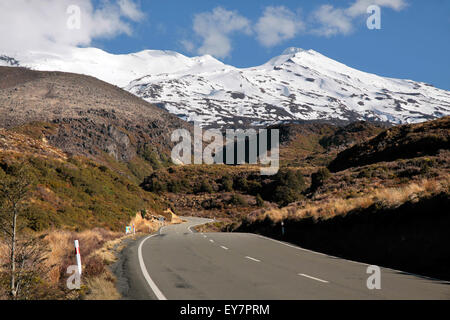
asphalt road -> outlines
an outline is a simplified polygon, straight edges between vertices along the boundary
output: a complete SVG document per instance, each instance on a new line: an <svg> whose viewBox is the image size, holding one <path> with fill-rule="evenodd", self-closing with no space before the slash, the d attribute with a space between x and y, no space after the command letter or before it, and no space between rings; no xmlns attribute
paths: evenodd
<svg viewBox="0 0 450 320"><path fill-rule="evenodd" d="M367 272L368 265L313 252L296 246L252 234L228 233L196 233L191 228L209 220L197 218L185 218L187 223L165 227L156 235L142 238L130 251L129 276L129 298L136 299L201 300L272 300L361 299L450 299L450 283L412 275L390 269L381 268L381 289L368 290L367 279L371 276Z"/></svg>

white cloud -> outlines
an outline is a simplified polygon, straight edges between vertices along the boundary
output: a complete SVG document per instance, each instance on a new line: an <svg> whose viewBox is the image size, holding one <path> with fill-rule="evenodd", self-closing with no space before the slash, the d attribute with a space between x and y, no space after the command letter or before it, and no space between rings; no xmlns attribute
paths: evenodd
<svg viewBox="0 0 450 320"><path fill-rule="evenodd" d="M304 27L304 25L299 16L290 10L283 6L273 7L270 6L265 9L263 14L258 21L255 26L258 41L264 46L269 47L275 46L286 40L294 38Z"/></svg>
<svg viewBox="0 0 450 320"><path fill-rule="evenodd" d="M321 25L320 28L313 30L313 33L326 36L331 36L339 33L344 34L350 33L353 29L352 23L352 19L347 15L343 9L335 8L330 5L322 5L319 9L314 12L312 17L316 21Z"/></svg>
<svg viewBox="0 0 450 320"><path fill-rule="evenodd" d="M347 8L336 8L331 5L322 5L317 10L312 13L311 17L319 26L313 29L312 32L313 33L325 36L330 36L338 34L350 34L354 29L353 23L356 18L367 14L367 8L371 5L377 5L381 7L386 7L398 11L404 9L407 5L406 0L357 0Z"/></svg>
<svg viewBox="0 0 450 320"><path fill-rule="evenodd" d="M346 9L346 13L350 16L353 17L366 14L367 8L371 5L377 5L381 7L385 7L390 8L397 11L404 9L407 5L405 0L356 0L350 7Z"/></svg>
<svg viewBox="0 0 450 320"><path fill-rule="evenodd" d="M118 4L120 8L120 9L124 16L134 21L141 21L144 17L145 16L143 12L141 12L137 4L130 0L118 0Z"/></svg>
<svg viewBox="0 0 450 320"><path fill-rule="evenodd" d="M196 14L194 18L193 29L196 35L200 37L202 44L195 50L199 54L209 54L219 58L224 58L229 56L232 50L231 35L237 33L243 33L248 35L252 33L250 21L235 11L230 11L220 7L216 7L213 11ZM192 48L192 42L184 40L184 45Z"/></svg>
<svg viewBox="0 0 450 320"><path fill-rule="evenodd" d="M91 0L0 0L0 52L17 52L29 50L48 50L55 51L74 46L89 46L94 39L101 38L108 38L123 34L132 35L132 29L129 22L141 20L144 16L135 3L131 0L103 1L95 8ZM80 29L68 29L67 22L70 16L67 12L68 6L78 6L81 10L81 20Z"/></svg>
<svg viewBox="0 0 450 320"><path fill-rule="evenodd" d="M180 41L181 46L188 52L191 53L195 52L195 45L192 41L184 39Z"/></svg>

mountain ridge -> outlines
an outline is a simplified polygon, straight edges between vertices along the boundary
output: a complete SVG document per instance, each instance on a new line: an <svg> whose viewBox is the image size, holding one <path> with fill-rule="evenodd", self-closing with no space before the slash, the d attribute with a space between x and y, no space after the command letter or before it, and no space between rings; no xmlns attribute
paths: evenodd
<svg viewBox="0 0 450 320"><path fill-rule="evenodd" d="M223 63L208 55L190 58L173 51L148 50L126 55L113 55L96 48L76 48L65 55L24 54L20 57L3 56L0 64L13 64L38 69L56 69L78 73L85 73L123 88L137 96L189 122L196 122L205 127L236 127L263 126L299 120L343 121L347 123L357 121L387 122L398 124L422 122L450 115L450 92L422 82L382 77L354 69L314 51L292 47L262 65L248 68L237 68Z"/></svg>

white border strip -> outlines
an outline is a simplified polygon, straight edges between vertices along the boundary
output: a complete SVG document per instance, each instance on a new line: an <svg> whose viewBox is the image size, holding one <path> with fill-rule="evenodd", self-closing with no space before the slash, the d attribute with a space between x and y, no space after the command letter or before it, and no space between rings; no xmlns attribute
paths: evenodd
<svg viewBox="0 0 450 320"><path fill-rule="evenodd" d="M309 250L301 247L277 240L262 235L251 233L246 233L260 238L272 241L291 248L319 255L328 257L342 260L348 262L365 266L370 266L370 264L347 259L326 254L315 251ZM439 282L443 284L450 284L450 281L439 279L418 274L416 274L387 267L379 266L381 269L388 270L392 272L400 273L412 276L419 278L422 278L436 282Z"/></svg>
<svg viewBox="0 0 450 320"><path fill-rule="evenodd" d="M143 259L142 248L144 243L149 239L158 235L161 235L162 230L168 226L164 226L159 229L158 234L151 235L142 240L139 246L138 251L138 257L140 266L144 277L158 300L167 300L167 299L152 279L149 274L146 267ZM197 224L188 228L191 233L195 233L190 229L193 227L211 222L214 221L210 219L209 221Z"/></svg>
<svg viewBox="0 0 450 320"><path fill-rule="evenodd" d="M258 262L262 262L260 260L253 258L249 256L244 257L246 258L253 261Z"/></svg>
<svg viewBox="0 0 450 320"><path fill-rule="evenodd" d="M142 250L143 244L149 239L157 235L152 235L142 240L142 241L139 246L138 251L138 256L141 269L144 276L151 289L159 301L160 300L167 300L167 299L157 286L148 273L143 259Z"/></svg>
<svg viewBox="0 0 450 320"><path fill-rule="evenodd" d="M300 274L300 273L297 275L301 276L314 280L324 283L329 283L328 281L324 280L314 277L310 276L306 274Z"/></svg>

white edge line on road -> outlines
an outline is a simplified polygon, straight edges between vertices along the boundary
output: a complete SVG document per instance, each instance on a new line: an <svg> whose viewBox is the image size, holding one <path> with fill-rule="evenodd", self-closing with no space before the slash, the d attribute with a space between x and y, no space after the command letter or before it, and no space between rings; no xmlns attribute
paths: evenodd
<svg viewBox="0 0 450 320"><path fill-rule="evenodd" d="M309 250L298 246L289 244L284 242L267 237L261 235L257 235L258 237L272 241L283 245L289 247L299 250L308 252L313 253L319 255L325 256L329 256L329 255L314 251ZM358 263L360 262L356 262L354 263ZM363 264L362 262L361 264Z"/></svg>
<svg viewBox="0 0 450 320"><path fill-rule="evenodd" d="M157 235L161 235L162 230L167 226L162 226L159 230L158 234L152 235L149 236L142 240L138 248L138 258L141 269L142 272L144 277L158 300L167 300L167 299L152 279L149 274L146 267L143 259L142 248L144 243L149 239L156 236ZM193 233L194 233L191 228L196 226L199 225L206 224L204 223L200 223L200 224L195 225L188 228L192 234ZM206 223L213 221L214 220L210 220L210 221Z"/></svg>
<svg viewBox="0 0 450 320"><path fill-rule="evenodd" d="M253 261L258 262L262 262L259 260L248 256L244 257L246 258Z"/></svg>
<svg viewBox="0 0 450 320"><path fill-rule="evenodd" d="M227 247L223 246L220 247L225 250L229 250Z"/></svg>
<svg viewBox="0 0 450 320"><path fill-rule="evenodd" d="M157 235L152 235L141 241L141 242L138 249L138 256L141 269L142 272L145 278L151 289L159 301L160 300L167 300L167 299L157 286L148 273L143 259L142 250L143 244L149 239Z"/></svg>
<svg viewBox="0 0 450 320"><path fill-rule="evenodd" d="M342 260L348 262L365 266L370 266L370 264L365 263L346 259L344 258L333 256L310 250L294 245L289 244L284 242L267 237L260 235L252 234L259 237L261 237L260 238L269 240L280 244L289 247L299 250L304 251L318 255L326 256L329 257ZM422 275L412 273L404 271L393 269L388 267L384 267L380 266L382 269L391 271L392 272L401 273L416 277L423 278L430 280L448 284L450 284L450 281L443 280Z"/></svg>
<svg viewBox="0 0 450 320"><path fill-rule="evenodd" d="M328 281L324 280L314 277L304 274L299 274L297 275L301 276L314 280L325 283L329 283Z"/></svg>
<svg viewBox="0 0 450 320"><path fill-rule="evenodd" d="M358 264L366 266L370 266L370 264L365 263L346 259L344 258L337 257L315 251L310 250L294 245L293 245L277 240L267 237L261 235L257 235L258 237L272 241L291 248L311 253L318 255L324 256L337 259L340 259L351 263ZM390 269L398 272L400 271L392 269ZM389 269L390 268L386 268L382 267L385 269Z"/></svg>

